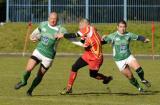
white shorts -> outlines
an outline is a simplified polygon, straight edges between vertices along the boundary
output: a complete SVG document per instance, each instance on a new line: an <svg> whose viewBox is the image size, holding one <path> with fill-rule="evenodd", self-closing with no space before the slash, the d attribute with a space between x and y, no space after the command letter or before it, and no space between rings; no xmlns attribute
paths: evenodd
<svg viewBox="0 0 160 105"><path fill-rule="evenodd" d="M52 65L53 59L48 58L44 56L36 49L35 49L32 54L32 56L35 56L40 62L41 60L41 64L46 68L48 68Z"/></svg>
<svg viewBox="0 0 160 105"><path fill-rule="evenodd" d="M119 61L115 61L115 62L118 67L120 71L123 71L126 67L129 63L130 65L131 60L132 61L137 59L132 55L129 56L129 57L123 60Z"/></svg>

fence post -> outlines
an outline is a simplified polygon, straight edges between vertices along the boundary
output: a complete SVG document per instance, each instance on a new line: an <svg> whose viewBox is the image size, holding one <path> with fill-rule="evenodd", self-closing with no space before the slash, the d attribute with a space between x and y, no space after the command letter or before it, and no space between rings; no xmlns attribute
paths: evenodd
<svg viewBox="0 0 160 105"><path fill-rule="evenodd" d="M6 22L9 22L9 0L6 0Z"/></svg>
<svg viewBox="0 0 160 105"><path fill-rule="evenodd" d="M84 0L86 1L85 6L85 18L89 19L89 0Z"/></svg>
<svg viewBox="0 0 160 105"><path fill-rule="evenodd" d="M126 22L127 20L127 0L124 0L124 16L123 17Z"/></svg>
<svg viewBox="0 0 160 105"><path fill-rule="evenodd" d="M51 0L48 0L48 16L51 12Z"/></svg>

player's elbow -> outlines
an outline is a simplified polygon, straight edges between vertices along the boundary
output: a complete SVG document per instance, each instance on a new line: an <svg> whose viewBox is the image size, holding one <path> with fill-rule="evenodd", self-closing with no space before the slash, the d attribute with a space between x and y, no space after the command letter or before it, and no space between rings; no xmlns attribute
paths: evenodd
<svg viewBox="0 0 160 105"><path fill-rule="evenodd" d="M139 35L137 39L139 41L145 41L146 38L143 36Z"/></svg>

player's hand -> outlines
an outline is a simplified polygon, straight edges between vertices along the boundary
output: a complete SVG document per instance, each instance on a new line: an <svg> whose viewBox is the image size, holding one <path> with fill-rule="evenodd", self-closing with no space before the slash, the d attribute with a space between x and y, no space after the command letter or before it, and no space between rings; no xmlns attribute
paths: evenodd
<svg viewBox="0 0 160 105"><path fill-rule="evenodd" d="M36 41L37 43L38 39L39 38L34 37L30 38L31 41L35 43Z"/></svg>
<svg viewBox="0 0 160 105"><path fill-rule="evenodd" d="M60 39L64 37L65 36L61 33L59 33L55 35L55 38Z"/></svg>
<svg viewBox="0 0 160 105"><path fill-rule="evenodd" d="M100 38L103 40L107 35L104 35Z"/></svg>
<svg viewBox="0 0 160 105"><path fill-rule="evenodd" d="M151 42L150 41L147 37L144 42L145 43Z"/></svg>

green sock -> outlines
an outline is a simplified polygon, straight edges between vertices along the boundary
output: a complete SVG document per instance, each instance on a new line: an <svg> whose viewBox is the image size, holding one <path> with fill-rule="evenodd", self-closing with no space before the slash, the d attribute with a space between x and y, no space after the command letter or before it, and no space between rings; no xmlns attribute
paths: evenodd
<svg viewBox="0 0 160 105"><path fill-rule="evenodd" d="M141 80L144 80L144 72L142 68L140 66L136 71L138 75Z"/></svg>
<svg viewBox="0 0 160 105"><path fill-rule="evenodd" d="M23 84L27 84L27 80L29 79L31 72L29 71L25 71L22 77L22 82Z"/></svg>
<svg viewBox="0 0 160 105"><path fill-rule="evenodd" d="M31 91L32 92L35 87L41 82L43 76L39 75L37 75L35 79L34 79L30 88L29 87L29 91Z"/></svg>
<svg viewBox="0 0 160 105"><path fill-rule="evenodd" d="M130 79L130 83L137 88L141 87L140 86L138 82L135 78L131 78L133 79Z"/></svg>

